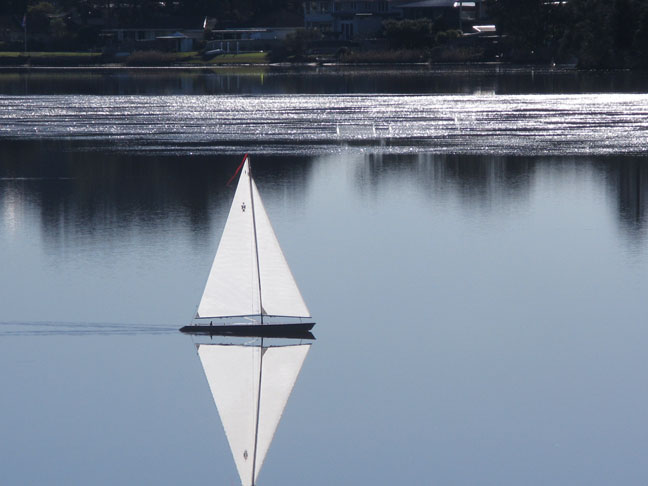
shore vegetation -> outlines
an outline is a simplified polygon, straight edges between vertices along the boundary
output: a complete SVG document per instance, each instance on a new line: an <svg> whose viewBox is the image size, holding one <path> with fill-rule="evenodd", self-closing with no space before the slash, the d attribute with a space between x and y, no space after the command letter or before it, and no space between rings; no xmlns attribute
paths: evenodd
<svg viewBox="0 0 648 486"><path fill-rule="evenodd" d="M472 24L450 25L447 17L403 19L385 18L381 29L368 38L355 38L344 41L338 36L315 29L298 29L270 52L225 53L206 58L203 52L191 53L162 52L152 45L137 52L129 48L126 56L117 45L109 45L104 29L127 28L185 23L199 29L207 18L216 19L210 29L295 26L304 24L303 4L296 0L245 0L229 1L197 0L156 1L150 0L125 0L118 2L99 0L3 0L0 6L0 64L39 64L50 62L54 65L108 63L124 63L128 65L213 64L283 62L301 63L306 62L468 62L491 61L526 64L566 64L586 69L648 68L648 0L485 0L486 18L478 21L496 26L496 33L478 34L472 30ZM194 49L205 47L208 36L194 44Z"/></svg>

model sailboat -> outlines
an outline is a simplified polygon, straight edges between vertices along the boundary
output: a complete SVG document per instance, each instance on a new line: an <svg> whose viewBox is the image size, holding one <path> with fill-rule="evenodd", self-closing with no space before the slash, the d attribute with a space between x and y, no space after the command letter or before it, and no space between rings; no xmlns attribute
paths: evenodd
<svg viewBox="0 0 648 486"><path fill-rule="evenodd" d="M314 326L313 322L301 322L305 318L310 318L310 313L302 297L280 247L251 174L249 159L246 155L239 169L240 175L237 187L225 226L198 309L193 325L183 327L180 331L194 333L227 334L267 336L300 337L299 333L307 333ZM224 320L225 324L219 324L219 320Z"/></svg>
<svg viewBox="0 0 648 486"><path fill-rule="evenodd" d="M198 345L198 352L232 452L241 481L242 486L254 486L258 475L289 397L306 356L310 348L310 344L275 346L266 346L261 345L246 345L210 344Z"/></svg>

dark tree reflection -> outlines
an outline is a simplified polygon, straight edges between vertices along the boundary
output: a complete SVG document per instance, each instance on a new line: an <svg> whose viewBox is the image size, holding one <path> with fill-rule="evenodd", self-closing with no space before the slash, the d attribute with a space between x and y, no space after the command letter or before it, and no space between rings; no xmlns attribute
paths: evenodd
<svg viewBox="0 0 648 486"><path fill-rule="evenodd" d="M640 243L646 235L647 210L648 202L648 157L627 157L605 161L604 167L608 177L609 189L616 201L619 220L621 226L630 240Z"/></svg>
<svg viewBox="0 0 648 486"><path fill-rule="evenodd" d="M646 226L648 211L648 158L624 156L555 158L512 156L439 155L430 154L402 155L370 154L365 156L364 164L358 167L356 176L359 189L379 193L383 185L399 177L408 177L411 187L438 195L451 194L458 195L465 204L481 210L497 204L514 204L527 197L540 168L558 171L571 170L575 167L587 168L600 176L603 189L605 177L612 200L616 201L615 211L626 238L639 243L646 235Z"/></svg>
<svg viewBox="0 0 648 486"><path fill-rule="evenodd" d="M440 194L455 193L468 204L475 204L481 206L496 199L504 198L515 200L526 196L536 165L536 160L532 158L512 157L504 156L492 157L465 155L449 155L419 154L410 156L396 155L367 155L365 164L357 174L361 185L368 184L375 189L389 178L401 174L405 174L412 179L412 183L423 190Z"/></svg>
<svg viewBox="0 0 648 486"><path fill-rule="evenodd" d="M0 147L0 176L5 187L13 186L25 201L29 201L39 211L44 237L47 243L57 246L64 241L67 246L77 238L93 240L118 239L135 230L148 233L165 233L165 221L182 219L194 238L200 239L211 233L210 221L213 214L224 221L235 187L226 185L242 158L243 154L222 156L206 155L159 155L112 152L108 146L96 151L80 150L75 142L32 142L4 142ZM274 157L254 157L255 176L264 195L297 199L303 196L310 165L306 159L288 161Z"/></svg>
<svg viewBox="0 0 648 486"><path fill-rule="evenodd" d="M559 70L503 67L499 66L465 67L431 67L415 66L401 67L397 70L355 67L318 66L298 68L290 67L259 67L199 69L108 69L81 71L16 71L0 73L0 93L15 95L63 94L106 95L180 95L227 94L349 94L353 93L452 94L494 93L499 94L560 93L644 92L648 75L644 72L611 71L601 72L579 72L571 70Z"/></svg>

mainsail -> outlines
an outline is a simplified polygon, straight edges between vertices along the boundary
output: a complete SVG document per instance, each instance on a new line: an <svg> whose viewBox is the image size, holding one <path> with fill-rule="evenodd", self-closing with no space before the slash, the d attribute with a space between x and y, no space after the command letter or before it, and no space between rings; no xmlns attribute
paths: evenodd
<svg viewBox="0 0 648 486"><path fill-rule="evenodd" d="M250 174L249 159L245 158L238 184L219 246L198 309L197 318L207 318L268 315L273 316L309 317L310 313L295 282L273 230L256 186Z"/></svg>
<svg viewBox="0 0 648 486"><path fill-rule="evenodd" d="M229 345L198 345L198 352L232 452L241 481L243 486L250 486L254 485L295 382L310 348L310 344L302 344L272 347Z"/></svg>

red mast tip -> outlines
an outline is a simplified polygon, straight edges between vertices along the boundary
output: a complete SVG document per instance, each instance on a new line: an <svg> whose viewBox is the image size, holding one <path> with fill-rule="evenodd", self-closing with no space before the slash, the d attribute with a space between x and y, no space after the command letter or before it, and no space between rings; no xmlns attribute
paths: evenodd
<svg viewBox="0 0 648 486"><path fill-rule="evenodd" d="M238 167L235 172L232 176L228 181L226 185L227 186L231 185L230 184L235 178L238 174L248 158L248 153L246 153L242 161Z"/></svg>

